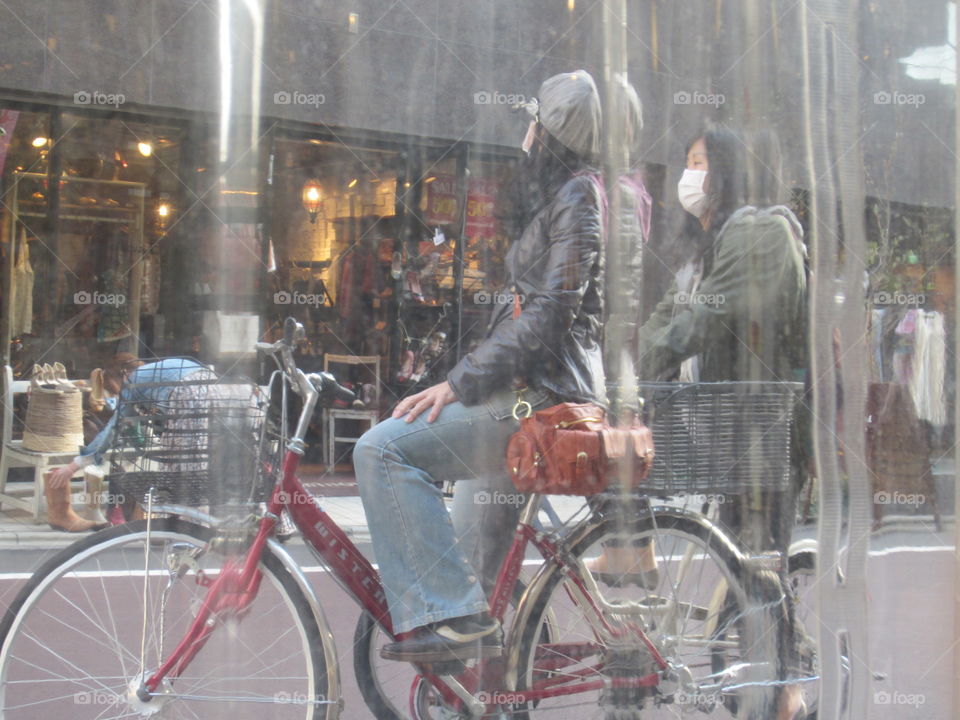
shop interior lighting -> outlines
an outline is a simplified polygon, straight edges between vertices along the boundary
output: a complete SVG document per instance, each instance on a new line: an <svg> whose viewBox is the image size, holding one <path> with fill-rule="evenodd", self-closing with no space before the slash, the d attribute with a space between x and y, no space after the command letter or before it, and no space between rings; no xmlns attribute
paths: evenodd
<svg viewBox="0 0 960 720"><path fill-rule="evenodd" d="M431 175L424 180L424 184L429 184L435 181L436 180L436 176Z"/></svg>
<svg viewBox="0 0 960 720"><path fill-rule="evenodd" d="M322 188L318 180L314 179L308 179L304 184L302 191L302 202L304 209L309 213L311 224L315 223L322 206L323 197L322 192Z"/></svg>
<svg viewBox="0 0 960 720"><path fill-rule="evenodd" d="M38 136L33 139L31 143L33 147L39 148L43 147L48 144L49 138L41 136Z"/></svg>
<svg viewBox="0 0 960 720"><path fill-rule="evenodd" d="M348 184L348 189L352 189L356 186L358 182L358 178L353 178Z"/></svg>
<svg viewBox="0 0 960 720"><path fill-rule="evenodd" d="M153 152L153 146L150 142L142 141L137 143L137 148L141 155L145 157L150 157Z"/></svg>
<svg viewBox="0 0 960 720"><path fill-rule="evenodd" d="M158 206L157 212L160 217L164 219L170 216L170 207L167 203L163 203Z"/></svg>

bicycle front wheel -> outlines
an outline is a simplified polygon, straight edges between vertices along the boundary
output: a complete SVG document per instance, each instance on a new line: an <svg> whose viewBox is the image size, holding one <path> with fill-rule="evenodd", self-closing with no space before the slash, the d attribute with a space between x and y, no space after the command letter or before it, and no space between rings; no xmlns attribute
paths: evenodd
<svg viewBox="0 0 960 720"><path fill-rule="evenodd" d="M528 605L517 613L522 628L511 665L516 667L516 686L520 691L541 690L551 695L540 700L536 715L546 710L551 718L584 720L614 718L676 718L693 714L726 719L771 717L776 671L776 651L764 637L777 635L769 625L771 603L753 600L744 583L745 570L739 553L725 537L704 520L679 510L659 509L631 518L597 516L572 533L561 551L570 564L569 572L551 563L534 579ZM656 572L643 573L639 564L627 573L590 573L588 566L611 548L645 548L656 558ZM556 629L549 643L542 642L539 628L548 609L553 615ZM660 668L637 630L641 629L670 667ZM716 672L718 656L723 658L721 674ZM523 714L523 702L510 709Z"/></svg>
<svg viewBox="0 0 960 720"><path fill-rule="evenodd" d="M7 611L0 628L0 720L24 720L43 717L79 720L130 717L197 718L330 720L336 716L338 698L331 697L321 634L307 598L278 558L265 549L259 568L263 575L255 596L241 617L214 614L216 627L185 669L165 680L146 701L136 692L180 642L205 598L209 583L220 573L226 557L209 545L214 531L192 523L169 518L152 520L149 536L146 520L105 530L66 548L36 572Z"/></svg>

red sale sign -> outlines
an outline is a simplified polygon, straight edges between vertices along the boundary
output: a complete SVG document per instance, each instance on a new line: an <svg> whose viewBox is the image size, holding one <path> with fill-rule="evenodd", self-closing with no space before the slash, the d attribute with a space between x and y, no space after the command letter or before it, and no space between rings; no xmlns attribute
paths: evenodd
<svg viewBox="0 0 960 720"><path fill-rule="evenodd" d="M471 178L468 183L465 236L470 238L493 237L496 231L496 222L494 214L494 205L498 189L498 181L488 178ZM424 220L428 225L455 225L459 223L457 196L457 184L455 176L438 174L427 187L427 199Z"/></svg>
<svg viewBox="0 0 960 720"><path fill-rule="evenodd" d="M429 225L451 225L458 222L457 212L457 188L456 177L451 174L437 174L434 180L427 185L427 202L423 220Z"/></svg>
<svg viewBox="0 0 960 720"><path fill-rule="evenodd" d="M486 178L473 178L469 180L468 191L465 236L470 238L485 237L494 237L496 230L496 221L494 215L494 206L498 185L495 180Z"/></svg>

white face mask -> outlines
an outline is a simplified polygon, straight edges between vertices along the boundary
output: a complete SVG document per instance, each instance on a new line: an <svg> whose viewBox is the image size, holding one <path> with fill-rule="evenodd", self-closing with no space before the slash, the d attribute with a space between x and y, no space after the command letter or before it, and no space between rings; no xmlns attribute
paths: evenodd
<svg viewBox="0 0 960 720"><path fill-rule="evenodd" d="M699 218L706 209L707 201L707 195L703 188L707 174L707 170L699 170L685 169L677 186L679 202L686 211Z"/></svg>
<svg viewBox="0 0 960 720"><path fill-rule="evenodd" d="M537 124L536 120L531 120L529 125L521 147L524 153L529 154L534 142L536 134Z"/></svg>

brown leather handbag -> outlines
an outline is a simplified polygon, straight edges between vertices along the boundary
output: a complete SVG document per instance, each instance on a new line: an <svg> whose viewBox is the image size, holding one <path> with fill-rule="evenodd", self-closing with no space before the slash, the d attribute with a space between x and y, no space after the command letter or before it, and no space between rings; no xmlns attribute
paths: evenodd
<svg viewBox="0 0 960 720"><path fill-rule="evenodd" d="M622 476L630 488L635 487L646 478L654 456L652 434L638 419L630 427L612 427L607 423L604 410L592 404L561 403L520 418L520 428L510 439L507 449L508 470L517 489L523 492L585 496L601 492Z"/></svg>

